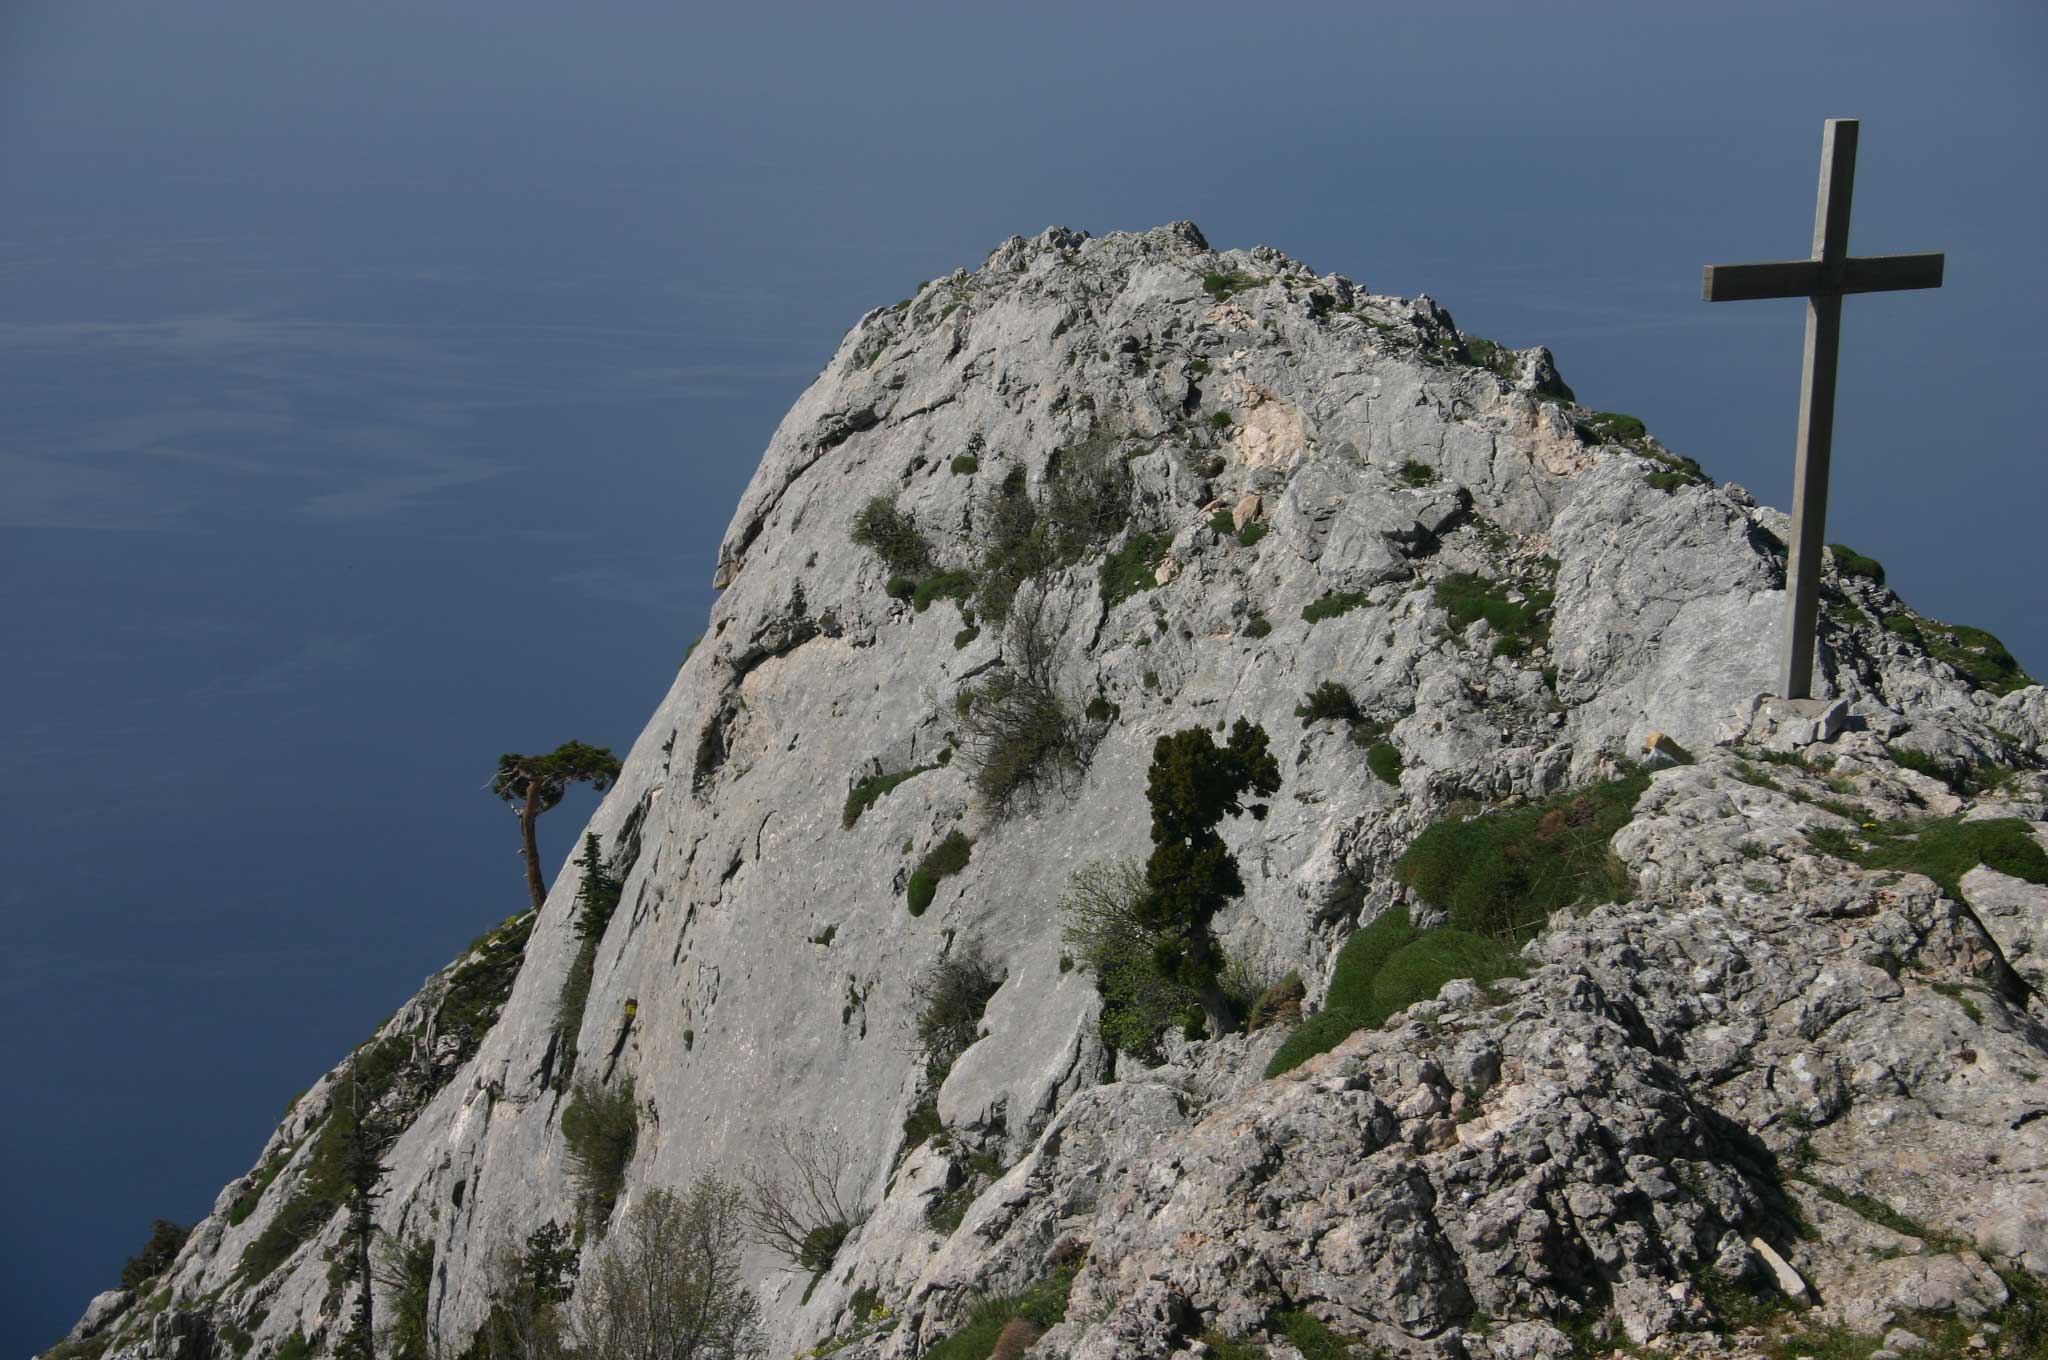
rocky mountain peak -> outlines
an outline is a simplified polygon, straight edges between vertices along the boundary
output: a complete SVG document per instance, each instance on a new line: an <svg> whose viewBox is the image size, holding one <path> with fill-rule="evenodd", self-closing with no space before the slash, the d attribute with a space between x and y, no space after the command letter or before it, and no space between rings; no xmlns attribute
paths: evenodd
<svg viewBox="0 0 2048 1360"><path fill-rule="evenodd" d="M1418 1356L1559 1357L1590 1342L1730 1335L1740 1297L1789 1299L1864 1332L2020 1315L2048 1269L2047 889L2041 886L2048 700L1987 635L1919 616L1854 554L1835 554L1813 706L1764 701L1782 596L1784 518L1665 446L1632 417L1580 406L1545 348L1513 350L1463 332L1436 301L1385 296L1267 249L1216 251L1190 222L1099 237L1052 227L863 316L777 430L719 548L713 617L591 823L622 893L601 939L578 940L573 865L539 910L486 937L359 1050L393 1129L377 1222L433 1263L422 1305L441 1344L460 1350L488 1314L490 1254L580 1223L587 1253L641 1195L707 1174L774 1176L797 1138L828 1159L847 1220L808 1270L757 1246L747 1265L781 1354L838 1337L845 1355L909 1356L1005 1306L1042 1335L1032 1355L1155 1357L1231 1343L1309 1355L1311 1332ZM148 1293L95 1306L73 1344L139 1357L330 1350L340 1316L325 1257L340 1239L328 1183L340 1068L309 1092ZM1257 1029L1208 1038L1076 935L1076 894L1108 893L1150 853L1147 771L1160 737L1247 720L1269 735L1282 777L1269 808L1223 826L1245 890L1215 927ZM611 1194L593 1201L570 1110L608 1100L634 1133Z"/></svg>

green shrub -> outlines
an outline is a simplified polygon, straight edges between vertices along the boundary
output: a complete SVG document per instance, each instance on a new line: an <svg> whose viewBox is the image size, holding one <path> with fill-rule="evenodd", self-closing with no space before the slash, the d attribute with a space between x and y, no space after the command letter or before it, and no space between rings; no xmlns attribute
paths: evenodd
<svg viewBox="0 0 2048 1360"><path fill-rule="evenodd" d="M1209 296L1218 301L1226 300L1234 294L1256 286L1265 281L1255 276L1234 272L1210 272L1203 277L1203 289Z"/></svg>
<svg viewBox="0 0 2048 1360"><path fill-rule="evenodd" d="M1304 607L1302 611L1302 619L1311 624L1338 617L1355 609L1366 606L1369 602L1368 595L1358 592L1327 592L1315 601Z"/></svg>
<svg viewBox="0 0 2048 1360"><path fill-rule="evenodd" d="M1232 510L1228 508L1220 508L1213 514L1208 522L1209 529L1220 536L1232 536L1237 532Z"/></svg>
<svg viewBox="0 0 2048 1360"><path fill-rule="evenodd" d="M1911 615L1904 613L1894 613L1886 616L1883 621L1883 626L1886 631L1915 643L1923 642L1921 631Z"/></svg>
<svg viewBox="0 0 2048 1360"><path fill-rule="evenodd" d="M926 854L910 875L907 891L909 910L913 916L921 916L933 899L940 881L961 871L969 862L973 841L955 828Z"/></svg>
<svg viewBox="0 0 2048 1360"><path fill-rule="evenodd" d="M1243 627L1242 632L1244 636L1255 639L1263 638L1271 633L1272 626L1269 620L1262 614L1254 614Z"/></svg>
<svg viewBox="0 0 2048 1360"><path fill-rule="evenodd" d="M971 624L955 633L953 644L955 650L962 650L978 638L981 630L977 625Z"/></svg>
<svg viewBox="0 0 2048 1360"><path fill-rule="evenodd" d="M1159 1042L1171 1027L1181 1026L1192 1015L1199 1015L1199 1000L1193 988L1160 972L1154 961L1154 934L1140 916L1146 889L1144 868L1135 862L1094 862L1076 871L1059 905L1063 929L1062 940L1074 958L1092 973L1102 1002L1097 1029L1106 1046L1148 1062L1157 1060Z"/></svg>
<svg viewBox="0 0 2048 1360"><path fill-rule="evenodd" d="M1869 580L1881 587L1885 582L1885 571L1881 563L1875 559L1864 555L1843 544L1829 544L1828 548L1833 557L1836 570L1845 576Z"/></svg>
<svg viewBox="0 0 2048 1360"><path fill-rule="evenodd" d="M1022 466L1012 468L1003 481L977 504L976 522L984 532L984 549L978 576L980 609L990 620L1004 620L1017 591L1025 582L1075 564L1125 531L1133 515L1134 486L1111 437L1099 436L1056 453L1039 497L1031 497Z"/></svg>
<svg viewBox="0 0 2048 1360"><path fill-rule="evenodd" d="M1418 488L1435 483L1439 476L1435 469L1426 464L1408 459L1396 473L1396 477L1407 485Z"/></svg>
<svg viewBox="0 0 2048 1360"><path fill-rule="evenodd" d="M609 1219L637 1145L639 1112L632 1077L608 1089L589 1079L579 1082L561 1120L561 1131L570 1165L570 1175L579 1193L579 1212L586 1227L600 1236Z"/></svg>
<svg viewBox="0 0 2048 1360"><path fill-rule="evenodd" d="M137 1290L172 1264L192 1230L162 1218L154 1221L150 1236L139 1253L127 1259L120 1274L121 1288Z"/></svg>
<svg viewBox="0 0 2048 1360"><path fill-rule="evenodd" d="M1105 559L1099 571L1101 597L1107 606L1113 607L1134 595L1157 586L1156 566L1167 545L1167 539L1149 532L1142 532L1132 536L1124 545Z"/></svg>
<svg viewBox="0 0 2048 1360"><path fill-rule="evenodd" d="M911 778L939 767L935 762L896 772L867 776L856 782L849 791L843 810L842 827L849 830L856 825L862 815L880 799Z"/></svg>
<svg viewBox="0 0 2048 1360"><path fill-rule="evenodd" d="M1354 721L1362 715L1349 688L1337 681L1325 681L1308 693L1294 711L1296 717L1306 725L1323 720Z"/></svg>
<svg viewBox="0 0 2048 1360"><path fill-rule="evenodd" d="M951 461L950 466L951 472L956 475L970 475L978 471L980 465L979 458L972 454L963 454L955 456Z"/></svg>
<svg viewBox="0 0 2048 1360"><path fill-rule="evenodd" d="M1334 1011L1361 1014L1370 1009L1373 997L1373 982L1388 959L1418 936L1406 907L1396 906L1385 911L1349 936L1340 950L1332 974L1331 985L1325 1003L1325 1012Z"/></svg>
<svg viewBox="0 0 2048 1360"><path fill-rule="evenodd" d="M1578 903L1623 901L1631 887L1627 872L1612 855L1609 841L1631 816L1634 804L1648 785L1649 775L1638 773L1520 807L1487 813L1467 820L1441 819L1426 829L1395 864L1395 874L1431 904L1445 911L1452 927L1512 942L1527 938L1556 911Z"/></svg>
<svg viewBox="0 0 2048 1360"><path fill-rule="evenodd" d="M1403 761L1397 748L1389 742L1381 741L1370 745L1367 754L1367 765L1372 774L1382 782L1391 785L1399 785L1403 767Z"/></svg>
<svg viewBox="0 0 2048 1360"><path fill-rule="evenodd" d="M891 598L907 602L914 598L918 585L917 578L899 575L888 578L884 586L885 595Z"/></svg>
<svg viewBox="0 0 2048 1360"><path fill-rule="evenodd" d="M1208 417L1210 426L1219 431L1229 430L1234 424L1234 418L1228 410L1217 410Z"/></svg>
<svg viewBox="0 0 2048 1360"><path fill-rule="evenodd" d="M928 566L931 560L931 548L909 516L900 511L891 498L878 496L869 500L855 516L851 537L854 542L875 552L892 572L898 575L911 575Z"/></svg>
<svg viewBox="0 0 2048 1360"><path fill-rule="evenodd" d="M1236 535L1240 545L1247 548L1255 545L1269 532L1269 526L1263 521L1250 519Z"/></svg>
<svg viewBox="0 0 2048 1360"><path fill-rule="evenodd" d="M1354 1342L1343 1338L1318 1319L1303 1311L1281 1311L1272 1317L1268 1325L1295 1348L1307 1360L1352 1360Z"/></svg>
<svg viewBox="0 0 2048 1360"><path fill-rule="evenodd" d="M623 883L613 867L605 861L596 835L586 835L583 852L576 862L581 871L574 930L580 942L557 999L555 1021L559 1057L551 1083L557 1091L566 1090L574 1075L581 1030L594 973L596 952L610 920L621 900Z"/></svg>
<svg viewBox="0 0 2048 1360"><path fill-rule="evenodd" d="M949 598L963 603L972 598L978 588L975 577L970 572L954 570L937 573L916 582L911 598L917 612L923 612L938 599Z"/></svg>
<svg viewBox="0 0 2048 1360"><path fill-rule="evenodd" d="M1548 641L1548 623L1541 617L1553 601L1552 591L1539 589L1527 593L1521 601L1510 600L1507 586L1470 573L1455 571L1434 585L1434 601L1448 612L1451 630L1462 633L1471 623L1484 618L1500 636L1494 650L1496 655L1520 655L1530 646Z"/></svg>

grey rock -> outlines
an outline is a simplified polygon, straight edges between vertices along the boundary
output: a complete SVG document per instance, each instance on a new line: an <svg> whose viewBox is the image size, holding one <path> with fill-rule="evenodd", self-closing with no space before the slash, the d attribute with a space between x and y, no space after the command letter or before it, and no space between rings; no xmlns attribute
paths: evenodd
<svg viewBox="0 0 2048 1360"><path fill-rule="evenodd" d="M130 1289L115 1289L100 1293L91 1300L84 1313L64 1339L71 1341L80 1341L99 1335L112 1321L134 1303L136 1295Z"/></svg>

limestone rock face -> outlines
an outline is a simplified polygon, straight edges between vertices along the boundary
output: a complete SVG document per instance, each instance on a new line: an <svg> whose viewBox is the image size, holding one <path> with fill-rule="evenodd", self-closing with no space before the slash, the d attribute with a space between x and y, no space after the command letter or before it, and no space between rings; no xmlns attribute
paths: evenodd
<svg viewBox="0 0 2048 1360"><path fill-rule="evenodd" d="M1462 335L1435 301L1383 296L1265 249L1216 253L1188 223L1103 239L1051 228L860 319L776 432L719 548L713 618L589 826L624 879L573 1034L562 1023L580 875L566 866L546 903L437 976L364 1050L390 1059L377 1099L392 1128L379 1226L434 1248L431 1327L458 1351L484 1318L486 1256L578 1214L561 1117L577 1083L633 1084L640 1134L619 1201L749 1166L779 1130L814 1130L846 1153L841 1192L865 1220L815 1280L757 1248L747 1262L779 1354L854 1328L856 1295L891 1311L842 1354L909 1356L956 1325L977 1295L1018 1291L1062 1263L1077 1267L1069 1313L1029 1353L1102 1359L1190 1353L1202 1332L1253 1336L1286 1309L1405 1354L1550 1359L1571 1349L1561 1324L1606 1318L1635 1342L1716 1324L1700 1273L1765 1280L1754 1237L1785 1257L1838 1319L1871 1329L1942 1300L1984 1316L2003 1268L2048 1272L2048 1044L2041 889L1985 868L1958 890L1820 855L1811 834L1929 811L2032 819L2048 814L2048 780L2025 773L1970 800L1924 768L2041 767L2048 711L2038 686L1996 696L1878 621L1898 600L1869 582L1832 582L1858 607L1823 618L1816 715L1762 717L1782 596L1781 517L1571 402L1547 350L1508 351ZM1217 923L1228 954L1268 982L1299 970L1312 1012L1346 933L1406 896L1387 870L1432 820L1610 773L1649 737L1698 761L1661 768L1613 847L1638 884L1631 901L1558 917L1525 951L1526 976L1485 991L1461 982L1275 1081L1260 1078L1282 1032L1168 1043L1157 1067L1104 1049L1094 979L1064 956L1058 904L1077 868L1150 852L1145 772L1159 736L1243 717L1266 728L1284 775L1268 816L1226 826L1247 892ZM101 1320L116 1357L180 1356L226 1327L268 1356L295 1333L326 1347L343 1324L326 1263L342 1221L303 1212L343 1068L304 1096L142 1305ZM975 779L992 757L968 720L979 690L1021 675L1056 697L1075 757L1005 803ZM916 1048L920 976L973 948L1001 979L968 1046L935 1072ZM1080 484L1059 532L1080 535L992 602L990 547L1018 507ZM1335 680L1399 758L1378 775L1345 723L1296 717L1305 693ZM956 833L972 847L913 913L913 869ZM892 564L856 531L877 502L915 530ZM848 802L858 780L909 774L877 797ZM1890 1227L1845 1205L1890 1205Z"/></svg>

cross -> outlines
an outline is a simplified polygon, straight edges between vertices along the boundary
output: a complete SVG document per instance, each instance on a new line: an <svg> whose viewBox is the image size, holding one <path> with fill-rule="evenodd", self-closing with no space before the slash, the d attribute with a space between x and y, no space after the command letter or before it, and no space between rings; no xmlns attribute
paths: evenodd
<svg viewBox="0 0 2048 1360"><path fill-rule="evenodd" d="M1796 457L1787 603L1780 674L1784 698L1810 699L1836 381L1841 303L1844 294L1940 287L1946 258L1942 253L1864 257L1848 257L1847 243L1859 121L1832 118L1825 123L1812 256L1806 260L1704 267L1703 299L1710 302L1806 296L1808 303Z"/></svg>

